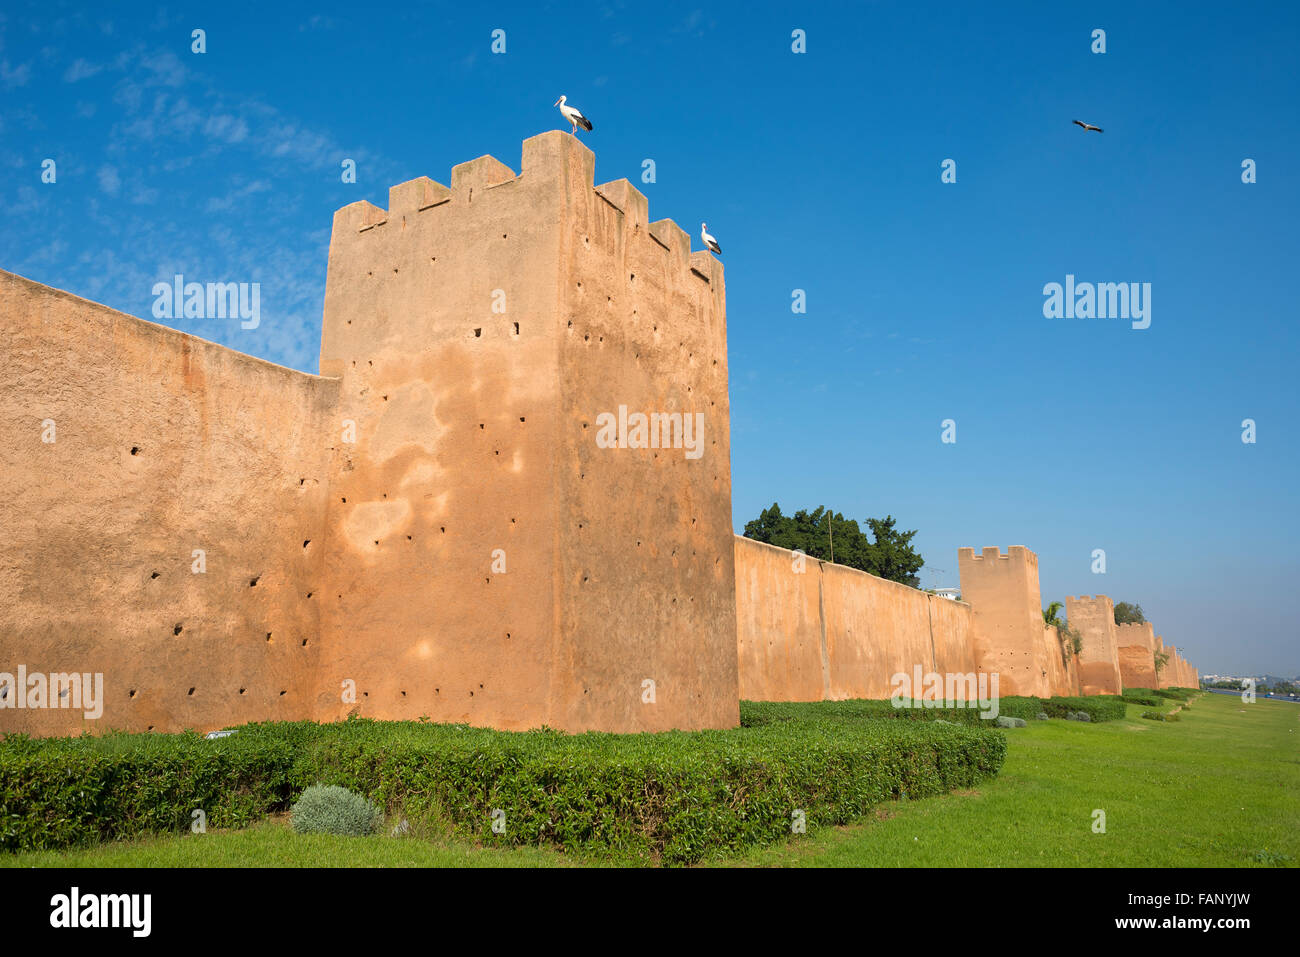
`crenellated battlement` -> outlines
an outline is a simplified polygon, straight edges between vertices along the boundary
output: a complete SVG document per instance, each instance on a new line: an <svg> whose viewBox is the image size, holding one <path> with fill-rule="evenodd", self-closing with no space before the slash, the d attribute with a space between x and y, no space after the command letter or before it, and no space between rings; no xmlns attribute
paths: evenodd
<svg viewBox="0 0 1300 957"><path fill-rule="evenodd" d="M966 546L957 548L959 561L977 561L991 560L1013 562L1020 562L1037 567L1037 555L1025 546L1017 545L1008 547L1006 554L1002 554L1000 546L985 546L982 550L982 554L976 555L973 547Z"/></svg>
<svg viewBox="0 0 1300 957"><path fill-rule="evenodd" d="M413 227L426 218L436 219L451 209L468 207L481 202L496 189L530 193L529 205L535 208L562 201L565 210L581 209L589 195L598 198L620 214L622 235L614 240L619 244L642 232L663 252L665 267L714 285L721 284L722 263L706 250L691 250L691 235L669 218L650 222L647 198L625 178L594 185L594 155L584 144L564 132L551 131L526 139L522 145L522 162L520 174L489 154L452 167L450 188L424 175L390 187L387 210L364 199L340 208L334 218L335 240L367 233L377 236Z"/></svg>

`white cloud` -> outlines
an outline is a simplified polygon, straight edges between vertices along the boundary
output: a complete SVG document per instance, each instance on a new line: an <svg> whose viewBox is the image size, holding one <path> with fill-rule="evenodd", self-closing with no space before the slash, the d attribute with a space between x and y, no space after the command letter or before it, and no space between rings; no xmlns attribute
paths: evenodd
<svg viewBox="0 0 1300 957"><path fill-rule="evenodd" d="M101 66L92 63L82 58L78 58L66 70L63 78L65 82L72 83L94 76L102 70Z"/></svg>
<svg viewBox="0 0 1300 957"><path fill-rule="evenodd" d="M30 77L30 63L25 63L13 68L7 59L0 61L0 81L6 89L12 89L26 85Z"/></svg>
<svg viewBox="0 0 1300 957"><path fill-rule="evenodd" d="M121 183L120 177L115 167L109 165L105 165L99 169L97 176L100 187L103 191L111 196L115 196L119 191Z"/></svg>

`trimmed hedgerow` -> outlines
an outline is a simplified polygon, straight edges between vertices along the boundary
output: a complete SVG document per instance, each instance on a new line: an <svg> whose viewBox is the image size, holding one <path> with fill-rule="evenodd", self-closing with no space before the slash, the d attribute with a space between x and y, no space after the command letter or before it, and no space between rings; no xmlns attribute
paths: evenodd
<svg viewBox="0 0 1300 957"><path fill-rule="evenodd" d="M211 827L243 827L284 806L285 798L308 783L296 770L296 746L302 739L288 726L274 733L252 725L231 738L209 741L196 734L164 735L111 733L101 737L31 739L17 734L0 738L0 850L50 849L158 833L188 831L194 810L203 810Z"/></svg>
<svg viewBox="0 0 1300 957"><path fill-rule="evenodd" d="M759 726L781 721L810 719L855 721L878 719L891 719L905 721L940 721L986 727L993 723L993 718L981 718L979 708L925 707L921 701L910 706L894 707L890 700L851 699L831 702L741 702L741 723L746 726ZM1057 697L1044 699L1030 696L1004 696L998 700L998 714L1033 721L1041 713L1047 713L1049 717L1064 718L1069 712L1087 712L1093 723L1122 719L1126 713L1125 705L1115 696Z"/></svg>
<svg viewBox="0 0 1300 957"><path fill-rule="evenodd" d="M809 826L846 824L884 800L937 794L976 783L997 773L1005 757L1005 735L995 730L917 722L849 721L832 717L779 722L730 730L631 735L501 732L464 726L354 720L331 725L284 723L247 726L231 737L207 741L196 735L134 735L32 740L14 735L0 740L0 848L41 849L188 829L192 809L203 808L212 827L241 826L287 806L292 797L313 782L350 788L386 809L433 821L487 843L618 850L680 864L789 836L796 810Z"/></svg>
<svg viewBox="0 0 1300 957"><path fill-rule="evenodd" d="M1152 692L1144 692L1139 689L1125 689L1124 693L1118 698L1127 703L1149 707L1157 707L1163 704L1163 700Z"/></svg>
<svg viewBox="0 0 1300 957"><path fill-rule="evenodd" d="M1043 710L1052 718L1064 718L1070 711L1087 713L1092 722L1101 722L1124 719L1127 713L1126 703L1117 696L1109 695L1080 697L1055 697L1043 700Z"/></svg>

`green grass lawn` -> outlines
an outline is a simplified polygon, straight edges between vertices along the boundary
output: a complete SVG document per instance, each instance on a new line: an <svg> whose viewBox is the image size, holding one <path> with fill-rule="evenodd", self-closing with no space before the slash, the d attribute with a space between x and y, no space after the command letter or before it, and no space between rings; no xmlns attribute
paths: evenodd
<svg viewBox="0 0 1300 957"><path fill-rule="evenodd" d="M723 862L737 866L1300 866L1300 706L1265 700L1246 706L1233 696L1203 695L1173 723L1141 719L1142 706L1130 704L1126 720L1097 724L1051 720L1008 731L1009 752L1000 776L972 792L886 805L861 824L824 830ZM189 866L446 866L524 867L624 863L618 859L559 853L551 850L478 847L439 834L362 838L293 835L281 817L242 831L160 838L71 851L0 855L0 866L184 867ZM1093 833L1094 809L1105 811L1106 833Z"/></svg>

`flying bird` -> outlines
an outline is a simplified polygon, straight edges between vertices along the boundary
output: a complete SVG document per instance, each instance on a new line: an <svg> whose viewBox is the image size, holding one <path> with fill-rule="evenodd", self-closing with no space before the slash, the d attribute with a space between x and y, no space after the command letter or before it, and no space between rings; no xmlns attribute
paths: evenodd
<svg viewBox="0 0 1300 957"><path fill-rule="evenodd" d="M1102 128L1088 124L1078 120L1074 120L1073 123L1081 127L1085 131L1095 131L1100 133L1103 132Z"/></svg>
<svg viewBox="0 0 1300 957"><path fill-rule="evenodd" d="M721 249L715 238L707 232L707 223L701 223L701 237L706 247L715 254L721 255Z"/></svg>
<svg viewBox="0 0 1300 957"><path fill-rule="evenodd" d="M593 128L592 123L576 108L566 104L566 96L562 95L554 105L558 107L563 115L571 124L571 134L576 136L576 129L580 126L590 132Z"/></svg>

